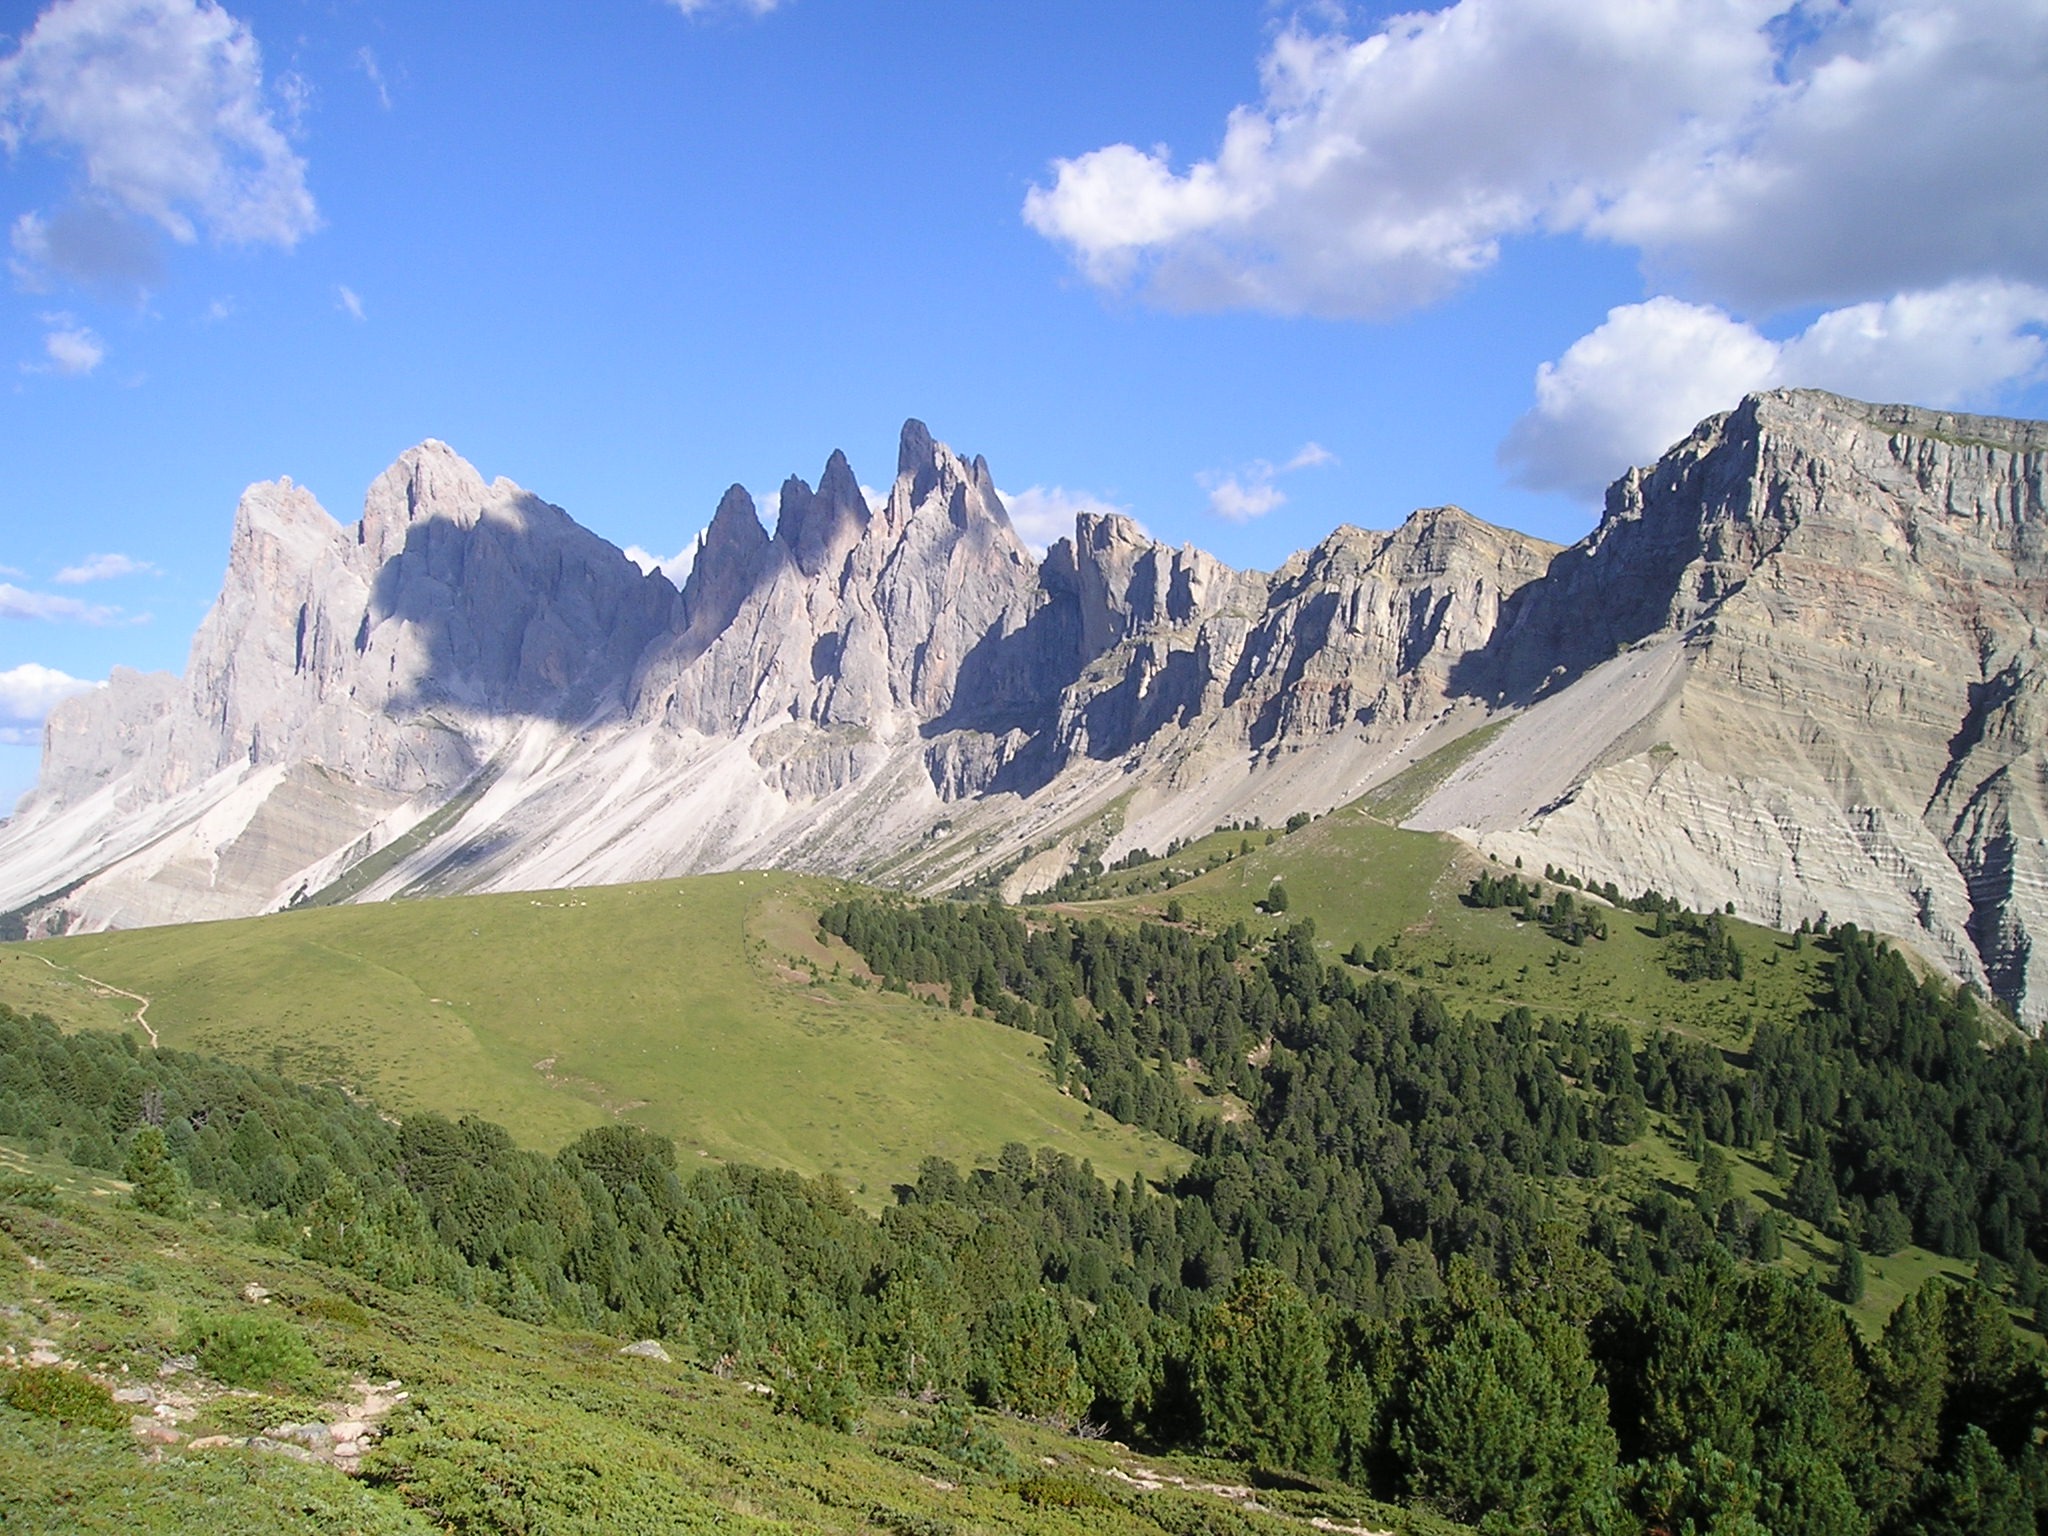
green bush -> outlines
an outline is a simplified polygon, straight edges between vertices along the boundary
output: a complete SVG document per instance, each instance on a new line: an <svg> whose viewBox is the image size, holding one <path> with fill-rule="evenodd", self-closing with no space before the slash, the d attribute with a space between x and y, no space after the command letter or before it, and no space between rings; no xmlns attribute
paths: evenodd
<svg viewBox="0 0 2048 1536"><path fill-rule="evenodd" d="M273 1312L253 1311L188 1315L177 1342L179 1350L194 1355L207 1373L232 1386L253 1387L295 1386L314 1390L321 1385L321 1367L297 1327L288 1319Z"/></svg>
<svg viewBox="0 0 2048 1536"><path fill-rule="evenodd" d="M1117 1502L1098 1482L1079 1476L1037 1473L1023 1479L1014 1485L1014 1492L1023 1502L1036 1508L1082 1510L1118 1508Z"/></svg>
<svg viewBox="0 0 2048 1536"><path fill-rule="evenodd" d="M1015 1478L1021 1469L1016 1457L1002 1439L957 1403L940 1404L930 1419L912 1426L901 1436L907 1443L940 1453L969 1470L998 1478Z"/></svg>
<svg viewBox="0 0 2048 1536"><path fill-rule="evenodd" d="M0 1203L11 1203L46 1211L54 1209L59 1201L58 1189L52 1181L32 1174L0 1169Z"/></svg>
<svg viewBox="0 0 2048 1536"><path fill-rule="evenodd" d="M113 1401L109 1389L81 1372L56 1366L28 1366L9 1372L0 1393L0 1399L16 1409L54 1419L66 1425L115 1430L126 1428L129 1415Z"/></svg>
<svg viewBox="0 0 2048 1536"><path fill-rule="evenodd" d="M779 1350L774 1373L776 1410L794 1415L807 1422L840 1431L850 1430L859 1414L860 1398L848 1352L838 1337L825 1328L793 1333Z"/></svg>

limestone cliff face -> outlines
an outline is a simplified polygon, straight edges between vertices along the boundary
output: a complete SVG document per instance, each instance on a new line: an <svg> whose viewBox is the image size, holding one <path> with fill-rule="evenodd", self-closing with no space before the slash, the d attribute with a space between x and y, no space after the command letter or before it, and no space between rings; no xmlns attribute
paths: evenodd
<svg viewBox="0 0 2048 1536"><path fill-rule="evenodd" d="M2041 619L2048 594L2048 530L2042 521L2048 426L1857 403L1808 391L1757 395L1612 488L1601 527L1514 599L1494 646L1461 664L1462 680L1510 700L1544 700L1417 816L1420 826L1471 825L1494 840L1637 888L1647 883L1781 924L1827 914L1907 936L1956 973L1982 982L2037 1020L2048 1007L2048 956L2032 958L2048 914L2048 844L2043 844ZM1529 763L1549 760L1549 741L1623 690L1616 651L1673 647L1674 670L1632 710L1604 710L1596 755L1572 775L1468 818L1482 783L1535 782Z"/></svg>
<svg viewBox="0 0 2048 1536"><path fill-rule="evenodd" d="M871 517L844 456L834 453L815 491L794 476L783 486L775 536L765 534L743 489L726 493L683 592L688 629L649 652L631 686L633 716L706 737L728 736L785 722L864 729L882 742L906 739L952 707L963 664L978 645L1021 626L1038 599L1034 564L1012 529L982 461L965 462L913 420L904 428L896 478L884 507Z"/></svg>
<svg viewBox="0 0 2048 1536"><path fill-rule="evenodd" d="M288 480L250 488L235 516L227 577L179 679L125 673L52 713L41 784L0 832L0 907L39 931L264 911L320 889L440 808L446 826L360 894L520 888L780 863L937 889L1044 848L1015 880L1050 879L1084 835L1149 846L1238 817L1339 804L1485 719L1513 718L1415 814L1414 824L1783 924L1825 913L1897 934L2038 1020L2048 1013L2048 762L2048 671L2038 628L2048 590L2043 500L2048 427L1781 392L1754 397L1614 486L1596 531L1567 551L1437 507L1386 533L1344 527L1271 573L1235 571L1198 549L1160 545L1128 518L1086 515L1037 562L1015 536L988 469L906 423L889 494L871 509L845 457L782 485L771 534L741 487L719 501L681 593L518 486L485 480L441 443L410 450L370 488L359 523L344 528Z"/></svg>
<svg viewBox="0 0 2048 1536"><path fill-rule="evenodd" d="M445 445L431 441L406 453L369 489L360 523L345 529L290 480L251 486L237 507L222 593L197 630L183 680L117 671L107 687L52 711L42 781L0 833L0 905L15 906L86 876L85 883L43 919L45 926L87 927L233 915L283 903L304 890L303 870L355 844L414 796L433 804L471 779L524 719L581 720L618 701L621 678L653 636L672 626L678 596L663 577L645 576L616 549L507 480L488 485Z"/></svg>

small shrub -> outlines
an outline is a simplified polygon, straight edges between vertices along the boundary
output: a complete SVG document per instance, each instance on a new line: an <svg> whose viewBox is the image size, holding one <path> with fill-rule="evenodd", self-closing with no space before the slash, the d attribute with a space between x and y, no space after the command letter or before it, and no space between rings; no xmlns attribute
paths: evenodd
<svg viewBox="0 0 2048 1536"><path fill-rule="evenodd" d="M31 1174L0 1169L0 1203L11 1203L45 1211L53 1210L59 1202L58 1189L52 1181Z"/></svg>
<svg viewBox="0 0 2048 1536"><path fill-rule="evenodd" d="M815 1425L842 1431L850 1430L858 1416L860 1400L849 1355L843 1343L829 1331L821 1330L796 1335L784 1344L774 1372L776 1410L789 1413Z"/></svg>
<svg viewBox="0 0 2048 1536"><path fill-rule="evenodd" d="M898 1536L953 1536L958 1527L949 1520L875 1505L866 1511L866 1520L869 1527Z"/></svg>
<svg viewBox="0 0 2048 1536"><path fill-rule="evenodd" d="M28 1366L4 1374L8 1377L0 1391L9 1407L50 1418L66 1425L115 1430L126 1428L129 1415L113 1401L109 1389L81 1372L56 1366Z"/></svg>
<svg viewBox="0 0 2048 1536"><path fill-rule="evenodd" d="M295 1325L275 1312L242 1312L189 1315L176 1343L180 1351L193 1354L207 1373L230 1385L245 1387L295 1386L315 1389L320 1383L320 1365Z"/></svg>
<svg viewBox="0 0 2048 1536"><path fill-rule="evenodd" d="M360 1329L372 1327L375 1323L374 1315L358 1303L342 1298L324 1295L313 1295L298 1304L298 1311L306 1317Z"/></svg>
<svg viewBox="0 0 2048 1536"><path fill-rule="evenodd" d="M1014 1478L1022 1468L1004 1441L957 1404L948 1403L940 1405L930 1419L911 1427L902 1437L906 1442L942 1454L971 1471L998 1478Z"/></svg>
<svg viewBox="0 0 2048 1536"><path fill-rule="evenodd" d="M1014 1485L1014 1491L1021 1501L1036 1508L1079 1510L1118 1508L1117 1501L1097 1482L1082 1477L1035 1472Z"/></svg>

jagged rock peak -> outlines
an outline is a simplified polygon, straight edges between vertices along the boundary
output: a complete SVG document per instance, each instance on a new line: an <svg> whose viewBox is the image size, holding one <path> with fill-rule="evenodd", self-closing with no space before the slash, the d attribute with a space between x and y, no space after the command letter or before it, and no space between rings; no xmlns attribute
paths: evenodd
<svg viewBox="0 0 2048 1536"><path fill-rule="evenodd" d="M287 554L292 564L304 566L334 542L344 531L306 488L294 484L287 475L276 481L253 484L245 490L237 506L231 537L229 572L246 572L252 562L265 558L260 552L273 546L277 553Z"/></svg>
<svg viewBox="0 0 2048 1536"><path fill-rule="evenodd" d="M978 454L971 462L963 459L948 446L934 439L923 422L913 418L906 420L899 439L898 472L892 497L891 516L896 519L922 504L936 492L945 491L948 508L956 525L964 528L976 521L989 522L1009 531L1011 524L985 459Z"/></svg>
<svg viewBox="0 0 2048 1536"><path fill-rule="evenodd" d="M899 478L909 476L915 485L921 476L929 474L935 478L939 467L940 445L934 440L925 424L916 418L908 418L900 432L897 472ZM922 490L914 490L914 499L922 494Z"/></svg>
<svg viewBox="0 0 2048 1536"><path fill-rule="evenodd" d="M728 547L750 550L767 544L769 539L760 522L752 496L742 484L734 483L722 496L704 535L705 554Z"/></svg>
<svg viewBox="0 0 2048 1536"><path fill-rule="evenodd" d="M752 497L744 487L735 483L724 493L709 525L704 531L682 593L688 636L688 652L693 656L725 628L762 577L771 560L772 541L760 523Z"/></svg>
<svg viewBox="0 0 2048 1536"><path fill-rule="evenodd" d="M806 576L814 576L837 565L860 538L869 521L869 508L844 454L836 449L828 460L815 493L802 478L792 475L782 486L775 537Z"/></svg>
<svg viewBox="0 0 2048 1536"><path fill-rule="evenodd" d="M477 470L446 444L429 438L405 452L373 482L366 495L362 519L357 529L357 542L369 553L372 565L381 564L404 547L408 529L421 519L444 518L464 527L475 525L492 493Z"/></svg>

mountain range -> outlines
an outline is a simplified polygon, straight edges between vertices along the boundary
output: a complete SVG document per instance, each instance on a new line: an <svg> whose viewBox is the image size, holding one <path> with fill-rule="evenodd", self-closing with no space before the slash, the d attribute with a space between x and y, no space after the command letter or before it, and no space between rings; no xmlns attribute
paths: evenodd
<svg viewBox="0 0 2048 1536"><path fill-rule="evenodd" d="M975 881L1017 896L1074 865L1238 821L1326 810L1436 756L1401 809L1407 826L1455 834L1485 852L1787 926L1824 916L1880 930L2004 1002L2035 1031L2048 1012L2048 702L2043 640L2048 425L1778 391L1753 395L1611 487L1593 533L1565 549L1439 506L1382 533L1344 526L1270 573L1235 570L1196 548L1163 546L1124 516L1086 514L1039 559L1013 529L989 471L907 422L888 496L871 507L844 456L782 486L771 535L742 487L722 498L680 589L509 480L490 482L439 441L410 449L370 487L359 522L343 526L289 479L250 487L236 509L225 580L180 677L124 671L50 714L39 783L0 829L0 911L26 936L252 914L305 902L605 883L770 864L931 891Z"/></svg>

